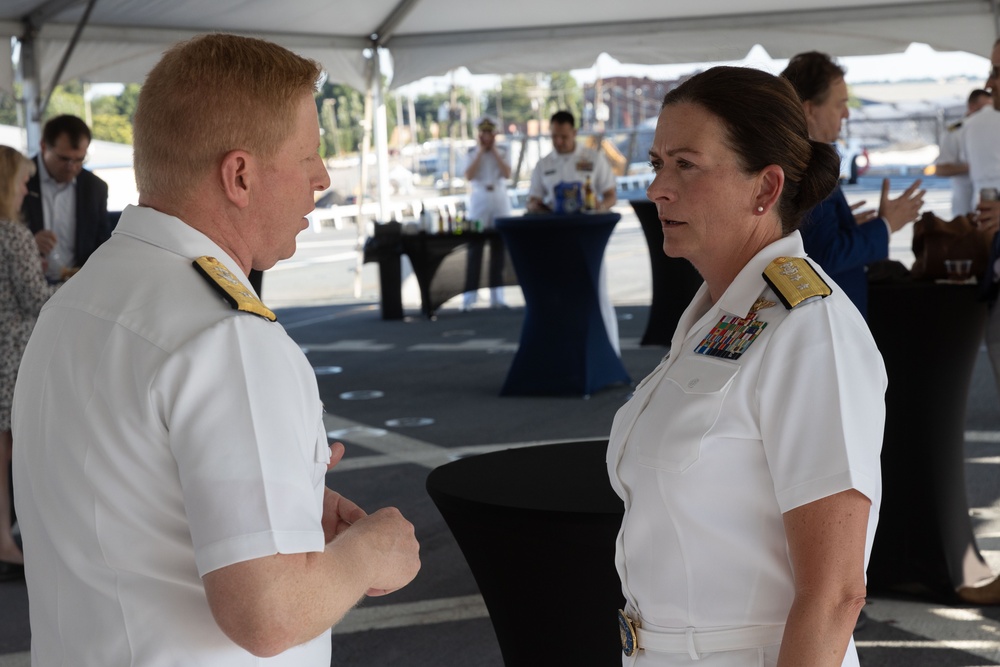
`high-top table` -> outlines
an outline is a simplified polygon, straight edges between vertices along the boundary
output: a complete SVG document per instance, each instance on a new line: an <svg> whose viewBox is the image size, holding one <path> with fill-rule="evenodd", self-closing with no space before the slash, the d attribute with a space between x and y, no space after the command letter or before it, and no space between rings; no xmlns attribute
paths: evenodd
<svg viewBox="0 0 1000 667"><path fill-rule="evenodd" d="M869 285L868 323L885 361L888 379L885 434L882 452L883 493L880 518L868 571L868 589L898 591L930 596L941 602L956 602L955 590L993 577L977 546L969 513L965 480L964 426L969 384L983 336L986 314L985 304L978 300L978 286L939 284L933 282L901 281Z"/></svg>
<svg viewBox="0 0 1000 667"><path fill-rule="evenodd" d="M620 665L621 651L615 612L625 604L615 565L615 541L623 517L623 505L609 483L605 462L607 439L512 449L465 458L434 469L427 478L426 488L461 548L486 603L506 667L536 667L540 665Z"/></svg>
<svg viewBox="0 0 1000 667"><path fill-rule="evenodd" d="M616 213L573 214L531 214L521 217L500 218L495 221L496 228L503 237L525 299L525 314L518 348L500 395L587 395L613 384L629 384L631 380L609 338L600 307L600 274L606 245L620 216Z"/></svg>
<svg viewBox="0 0 1000 667"><path fill-rule="evenodd" d="M400 260L403 253L409 258L421 294L421 314L431 319L443 303L463 292L481 287L495 287L518 284L515 272L505 263L501 271L490 271L491 253L500 248L499 244L489 242L498 236L495 230L457 234L430 234L422 231L414 234L403 234L399 223L383 223L376 226L375 233L365 244L364 262L377 261L379 265L382 309L382 319L403 319ZM468 251L471 245L486 246L485 251L472 255L471 260L487 266L478 272L479 280L472 286L468 281L470 255Z"/></svg>
<svg viewBox="0 0 1000 667"><path fill-rule="evenodd" d="M641 340L641 345L669 346L679 319L704 280L687 259L669 257L664 253L662 228L654 202L644 199L629 201L638 218L645 237L649 253L652 278L652 296L646 329Z"/></svg>

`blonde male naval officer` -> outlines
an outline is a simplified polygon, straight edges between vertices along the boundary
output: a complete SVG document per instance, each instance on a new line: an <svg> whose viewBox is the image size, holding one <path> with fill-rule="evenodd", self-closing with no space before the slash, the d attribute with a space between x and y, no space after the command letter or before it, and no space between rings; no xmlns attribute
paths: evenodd
<svg viewBox="0 0 1000 667"><path fill-rule="evenodd" d="M496 142L497 125L491 117L483 116L477 124L477 145L470 149L465 176L471 187L466 218L477 223L482 230L493 229L495 219L509 215L511 208L506 185L512 171L507 150ZM500 235L490 236L489 280L491 308L502 308L506 306L503 294L503 281L504 247ZM467 290L463 295L463 310L469 310L477 300L482 261L483 244L482 240L469 244L466 285Z"/></svg>
<svg viewBox="0 0 1000 667"><path fill-rule="evenodd" d="M318 151L320 138L314 92L321 66L267 41L214 33L174 45L150 72L140 92L134 123L134 153L139 205L126 208L113 235L43 309L24 355L13 407L15 441L28 444L14 456L14 486L24 541L30 614L32 664L95 667L249 667L253 666L330 667L332 627L365 595L382 595L408 584L420 567L413 526L391 507L370 514L325 486L326 471L343 457L343 444L328 445L315 375L304 354L250 287L246 276L292 255L316 194L330 184Z"/></svg>
<svg viewBox="0 0 1000 667"><path fill-rule="evenodd" d="M952 190L952 216L965 215L974 210L978 199L978 193L974 194L973 186L969 173L969 166L962 155L960 139L964 119L950 125L942 138L939 155L935 163L935 173L939 176L950 177ZM967 118L987 105L991 104L991 93L983 89L975 89L968 95L965 118Z"/></svg>
<svg viewBox="0 0 1000 667"><path fill-rule="evenodd" d="M582 185L589 175L596 197L598 211L609 211L617 202L617 183L609 161L600 151L581 145L576 139L575 117L569 111L557 111L550 119L550 134L554 150L539 160L532 173L526 209L529 213L548 213L554 209L554 187L562 182L578 182ZM613 350L620 356L617 317L608 295L605 266L603 262L599 278L599 297L602 316Z"/></svg>

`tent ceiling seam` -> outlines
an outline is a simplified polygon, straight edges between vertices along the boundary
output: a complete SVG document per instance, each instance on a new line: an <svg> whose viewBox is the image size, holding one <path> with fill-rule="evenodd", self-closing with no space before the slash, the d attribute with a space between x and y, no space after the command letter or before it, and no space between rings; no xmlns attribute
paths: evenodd
<svg viewBox="0 0 1000 667"><path fill-rule="evenodd" d="M461 33L437 32L391 36L382 43L386 48L417 48L440 45L443 39L452 44L476 44L486 42L537 41L573 38L581 39L625 35L656 34L701 30L732 30L756 27L769 28L804 25L850 23L899 17L900 5L882 5L853 7L848 15L841 9L796 10L707 17L560 25L529 28L506 28L466 31ZM906 18L923 18L940 16L977 15L990 16L991 10L989 4L992 0L937 0L930 2L916 2L907 5Z"/></svg>
<svg viewBox="0 0 1000 667"><path fill-rule="evenodd" d="M41 28L44 24L48 23L49 19L59 14L65 10L75 5L81 4L87 0L48 0L45 2L40 3L37 7L26 14L23 21L32 28L37 29Z"/></svg>
<svg viewBox="0 0 1000 667"><path fill-rule="evenodd" d="M416 6L420 0L400 0L397 4L372 34L375 42L375 46L384 46L385 42L392 37L394 30L399 24Z"/></svg>
<svg viewBox="0 0 1000 667"><path fill-rule="evenodd" d="M91 24L87 26L87 40L112 40L118 44L126 43L147 44L157 41L173 42L187 40L194 36L209 31L201 29L175 28L150 28L134 26L118 26L103 24ZM347 48L361 50L372 46L368 38L355 36L291 33L256 31L226 30L227 33L256 37L288 45L309 48ZM76 24L48 23L37 32L40 38L51 40L70 39ZM14 25L9 22L0 22L0 34L7 34Z"/></svg>

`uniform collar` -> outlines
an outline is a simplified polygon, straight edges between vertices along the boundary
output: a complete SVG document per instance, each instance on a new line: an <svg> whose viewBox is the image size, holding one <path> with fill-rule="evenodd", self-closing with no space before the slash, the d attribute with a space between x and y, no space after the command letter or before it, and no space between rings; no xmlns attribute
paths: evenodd
<svg viewBox="0 0 1000 667"><path fill-rule="evenodd" d="M249 289L256 293L250 285L247 276L234 259L208 237L179 218L162 213L152 208L143 206L128 205L124 210L113 234L128 236L192 260L202 256L214 257L221 263Z"/></svg>
<svg viewBox="0 0 1000 667"><path fill-rule="evenodd" d="M553 150L553 154L560 160L570 160L576 157L581 149L581 145L579 141L577 141L574 146L574 150L568 153L563 154Z"/></svg>
<svg viewBox="0 0 1000 667"><path fill-rule="evenodd" d="M747 263L724 293L716 306L728 313L742 317L746 317L757 299L767 286L762 276L764 270L775 258L783 256L794 257L805 257L805 252L800 233L796 230L762 249Z"/></svg>

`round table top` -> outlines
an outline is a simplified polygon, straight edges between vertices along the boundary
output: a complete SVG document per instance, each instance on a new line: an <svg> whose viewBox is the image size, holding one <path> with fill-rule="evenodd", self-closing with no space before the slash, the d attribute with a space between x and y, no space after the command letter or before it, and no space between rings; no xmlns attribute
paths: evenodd
<svg viewBox="0 0 1000 667"><path fill-rule="evenodd" d="M469 457L440 466L431 472L427 480L428 491L436 502L442 497L446 500L484 505L502 509L588 514L623 514L623 504L610 485L605 462L607 439L516 448Z"/></svg>
<svg viewBox="0 0 1000 667"><path fill-rule="evenodd" d="M498 218L495 221L495 226L498 230L525 227L529 227L543 223L548 227L556 227L563 226L567 227L591 224L596 225L616 224L622 216L618 213L611 211L605 212L589 212L574 214L536 213L528 213L522 216Z"/></svg>

